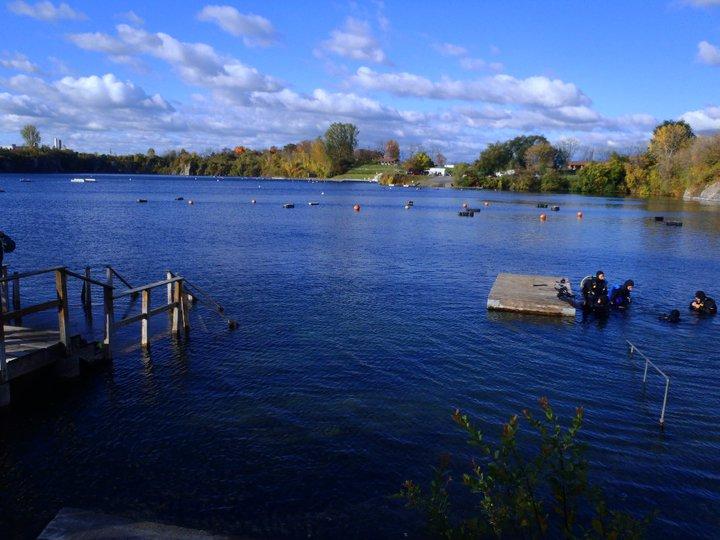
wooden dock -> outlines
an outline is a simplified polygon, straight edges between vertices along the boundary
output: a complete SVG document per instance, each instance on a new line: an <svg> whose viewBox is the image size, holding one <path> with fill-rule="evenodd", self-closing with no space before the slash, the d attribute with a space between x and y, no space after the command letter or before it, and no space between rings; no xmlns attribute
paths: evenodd
<svg viewBox="0 0 720 540"><path fill-rule="evenodd" d="M487 309L490 310L523 313L527 314L575 317L576 309L569 303L558 298L558 292L555 287L562 278L558 277L501 273L497 277L487 300ZM570 293L572 292L569 280L565 279L565 283Z"/></svg>
<svg viewBox="0 0 720 540"><path fill-rule="evenodd" d="M170 311L172 333L189 332L189 295L184 288L186 279L168 271L164 279L139 287L133 287L112 268L107 266L105 282L91 278L89 268L82 274L71 271L65 267L55 267L8 275L6 266L0 269L0 299L2 306L0 314L0 407L10 403L10 381L51 365L55 366L57 374L64 377L74 377L78 375L81 361L94 362L100 356L109 360L112 356L113 337L116 329L139 322L141 327L140 342L143 347L149 347L149 318ZM103 290L104 336L102 343L87 342L80 336L69 336L70 318L67 283L69 277L83 282L82 301L87 315L92 313L92 285ZM29 278L52 277L54 288L54 299L25 307L21 305L21 283ZM58 330L37 329L22 325L22 319L29 315L49 310L57 312ZM140 313L116 320L114 305L117 299L141 297ZM167 301L156 307L151 307L151 291L162 287L167 289ZM127 288L123 290L116 289L113 283L114 276ZM12 283L12 296L8 293Z"/></svg>

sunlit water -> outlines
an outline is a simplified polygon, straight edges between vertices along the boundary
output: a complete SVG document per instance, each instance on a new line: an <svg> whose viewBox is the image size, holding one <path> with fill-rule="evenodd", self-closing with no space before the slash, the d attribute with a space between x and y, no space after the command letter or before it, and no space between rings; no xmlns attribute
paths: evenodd
<svg viewBox="0 0 720 540"><path fill-rule="evenodd" d="M471 454L449 416L456 406L470 413L488 434L496 436L502 421L545 394L566 419L578 404L587 409L581 438L589 444L593 479L604 487L610 504L640 515L658 509L652 535L711 538L720 531L719 319L694 319L685 310L696 288L720 296L720 208L680 202L381 187L367 184L97 176L97 184L70 184L70 175L32 176L32 183L19 183L19 176L0 176L1 227L17 240L18 250L5 258L13 271L64 264L74 270L111 263L135 285L161 279L169 267L207 289L241 325L232 333L215 314L199 305L191 311L191 338L177 342L168 337L166 316L153 319L154 340L148 355L138 350L139 326L121 329L114 362L69 384L47 377L17 391L14 405L0 415L0 527L12 537L35 536L62 506L78 507L229 533L269 537L395 537L418 534L421 519L390 497L406 478L425 480L441 452L451 452L462 470ZM495 276L502 271L568 276L576 283L601 267L614 283L632 277L637 285L634 304L627 316L613 315L605 323L489 314L484 305ZM625 339L632 341L671 375L665 432L658 430L663 381L652 373L643 388L641 365L627 358ZM23 289L23 302L52 299L52 280L46 277ZM71 281L73 326L87 333L79 301L79 283ZM462 201L479 207L485 199L492 203L473 219L456 216ZM540 224L536 202L558 202L562 209ZM684 318L676 327L660 323L656 317L677 306ZM94 333L101 333L100 291L95 291ZM668 227L653 220L655 214L684 221L683 228ZM53 325L47 313L24 323ZM407 198L416 201L411 211L402 208Z"/></svg>

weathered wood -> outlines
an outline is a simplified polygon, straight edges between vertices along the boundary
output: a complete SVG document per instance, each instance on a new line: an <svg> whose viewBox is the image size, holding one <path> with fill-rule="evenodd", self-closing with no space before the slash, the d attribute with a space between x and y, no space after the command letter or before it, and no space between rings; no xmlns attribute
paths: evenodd
<svg viewBox="0 0 720 540"><path fill-rule="evenodd" d="M172 283L168 283L167 286L167 303L170 304L173 302L173 287ZM166 271L166 280L169 280L176 276L170 271Z"/></svg>
<svg viewBox="0 0 720 540"><path fill-rule="evenodd" d="M6 352L4 324L0 320L0 386L8 381Z"/></svg>
<svg viewBox="0 0 720 540"><path fill-rule="evenodd" d="M524 275L516 274L500 273L493 286L487 301L488 310L506 311L542 315L567 316L575 316L576 310L572 305L558 298L558 291L554 288L560 278L548 276ZM565 283L570 293L572 293L569 280L565 279Z"/></svg>
<svg viewBox="0 0 720 540"><path fill-rule="evenodd" d="M115 330L120 328L142 320L146 316L142 313L136 315L127 317L115 322ZM160 314L164 312L172 312L170 311L178 305L175 303L170 303L172 304L163 305L149 310L147 316L151 318L156 315Z"/></svg>
<svg viewBox="0 0 720 540"><path fill-rule="evenodd" d="M18 310L5 313L2 316L2 322L8 322L14 319L16 320L24 316L55 308L60 308L60 300L53 300L50 301L26 307Z"/></svg>
<svg viewBox="0 0 720 540"><path fill-rule="evenodd" d="M19 377L51 364L58 360L65 352L65 347L59 342L59 333L54 330L42 330L13 326L5 326L3 330L7 364L7 380L12 380Z"/></svg>
<svg viewBox="0 0 720 540"><path fill-rule="evenodd" d="M173 284L173 301L174 307L172 311L172 325L171 330L173 334L177 335L179 332L181 312L181 291L180 282L178 281Z"/></svg>
<svg viewBox="0 0 720 540"><path fill-rule="evenodd" d="M188 295L184 291L184 282L180 281L178 285L179 287L179 292L181 307L183 326L184 331L186 334L190 332L189 313L189 304Z"/></svg>
<svg viewBox="0 0 720 540"><path fill-rule="evenodd" d="M151 302L151 289L142 290L142 304L141 311L142 309L141 332L141 344L143 347L147 347L149 343L149 314Z"/></svg>
<svg viewBox="0 0 720 540"><path fill-rule="evenodd" d="M3 313L7 312L9 309L8 282L8 269L7 265L2 265L0 268L0 299L1 309Z"/></svg>
<svg viewBox="0 0 720 540"><path fill-rule="evenodd" d="M65 267L64 272L69 276L71 276L86 282L105 288L106 287L112 287L112 284L107 283L91 278L89 278L85 275L74 272L69 270Z"/></svg>
<svg viewBox="0 0 720 540"><path fill-rule="evenodd" d="M13 311L17 312L21 310L20 289L20 279L17 277L18 273L14 271L12 283L13 284L12 293L12 301ZM18 326L22 324L22 317L16 314L14 323Z"/></svg>
<svg viewBox="0 0 720 540"><path fill-rule="evenodd" d="M174 283L179 281L183 279L182 277L175 277L168 280L163 280L152 283L132 289L125 290L118 293L113 296L117 299L122 297L131 295L144 292L142 291L153 289L165 285L169 283Z"/></svg>
<svg viewBox="0 0 720 540"><path fill-rule="evenodd" d="M65 346L68 353L71 348L69 333L69 315L68 306L67 283L67 276L63 268L55 271L56 294L59 302L58 308L58 326L60 341Z"/></svg>
<svg viewBox="0 0 720 540"><path fill-rule="evenodd" d="M114 316L114 312L113 289L104 287L103 292L104 315L105 321L105 327L104 348L106 360L112 358L112 347L115 327ZM111 281L112 276L110 271L108 271L108 277Z"/></svg>
<svg viewBox="0 0 720 540"><path fill-rule="evenodd" d="M19 273L17 277L21 279L47 273L51 273L65 268L61 266L57 266L55 267L47 268L38 270ZM5 282L15 278L17 276L7 276L0 277L0 282Z"/></svg>

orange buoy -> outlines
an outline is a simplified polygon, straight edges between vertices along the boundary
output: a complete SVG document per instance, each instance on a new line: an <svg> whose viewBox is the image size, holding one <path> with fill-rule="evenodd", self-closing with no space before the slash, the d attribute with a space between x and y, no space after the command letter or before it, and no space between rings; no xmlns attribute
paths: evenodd
<svg viewBox="0 0 720 540"><path fill-rule="evenodd" d="M577 217L578 219L582 219L583 217L583 213L582 211L578 211L577 213Z"/></svg>
<svg viewBox="0 0 720 540"><path fill-rule="evenodd" d="M360 205L356 203L353 207L353 209L355 212L359 212L360 210Z"/></svg>
<svg viewBox="0 0 720 540"><path fill-rule="evenodd" d="M547 220L547 215L545 213L541 213L539 217L541 222L542 220L543 222Z"/></svg>
<svg viewBox="0 0 720 540"><path fill-rule="evenodd" d="M194 205L194 201L193 200L189 200L188 203L190 205Z"/></svg>
<svg viewBox="0 0 720 540"><path fill-rule="evenodd" d="M256 204L256 200L254 199L252 199L251 202L251 204Z"/></svg>
<svg viewBox="0 0 720 540"><path fill-rule="evenodd" d="M485 201L484 204L485 207L487 207L491 204L487 201Z"/></svg>

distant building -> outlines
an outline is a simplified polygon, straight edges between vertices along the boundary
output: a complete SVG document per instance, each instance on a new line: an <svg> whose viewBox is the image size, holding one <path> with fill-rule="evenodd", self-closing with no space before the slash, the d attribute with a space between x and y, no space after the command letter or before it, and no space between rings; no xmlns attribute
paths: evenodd
<svg viewBox="0 0 720 540"><path fill-rule="evenodd" d="M56 137L53 140L53 149L60 150L62 149L62 140Z"/></svg>
<svg viewBox="0 0 720 540"><path fill-rule="evenodd" d="M497 177L510 176L514 175L516 171L513 169L507 169L509 170L495 172L495 176Z"/></svg>
<svg viewBox="0 0 720 540"><path fill-rule="evenodd" d="M588 163L591 163L588 161L570 161L567 165L567 169L575 172L580 170L585 167Z"/></svg>
<svg viewBox="0 0 720 540"><path fill-rule="evenodd" d="M384 156L379 161L380 165L387 166L394 166L398 164L399 160L395 159L392 159L386 156Z"/></svg>
<svg viewBox="0 0 720 540"><path fill-rule="evenodd" d="M13 144L9 144L11 145L0 146L1 149L12 150L13 150L17 149L17 145Z"/></svg>
<svg viewBox="0 0 720 540"><path fill-rule="evenodd" d="M450 173L447 168L453 168L451 167L432 167L427 170L427 174L431 176L448 176L451 174Z"/></svg>

